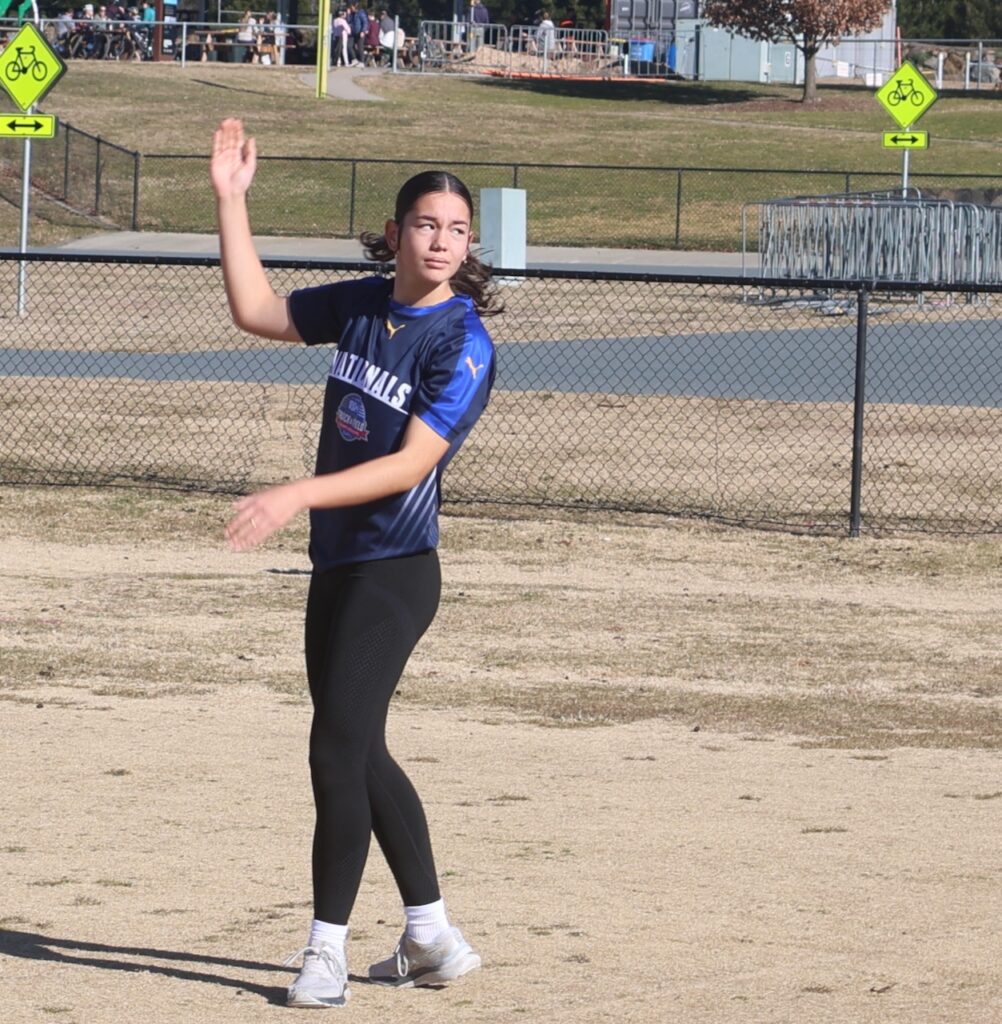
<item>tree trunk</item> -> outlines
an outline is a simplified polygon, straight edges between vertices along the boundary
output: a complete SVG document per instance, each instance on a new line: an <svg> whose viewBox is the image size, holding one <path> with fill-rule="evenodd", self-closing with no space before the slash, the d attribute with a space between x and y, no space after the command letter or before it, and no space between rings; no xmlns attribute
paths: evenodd
<svg viewBox="0 0 1002 1024"><path fill-rule="evenodd" d="M804 88L802 100L805 103L814 103L818 102L816 75L816 60L817 48L804 48L805 68Z"/></svg>

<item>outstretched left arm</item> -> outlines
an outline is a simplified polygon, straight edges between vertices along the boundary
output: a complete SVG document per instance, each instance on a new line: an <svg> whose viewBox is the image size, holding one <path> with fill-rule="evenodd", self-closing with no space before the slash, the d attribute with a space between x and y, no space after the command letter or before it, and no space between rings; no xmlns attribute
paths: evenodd
<svg viewBox="0 0 1002 1024"><path fill-rule="evenodd" d="M234 551L245 551L256 547L306 509L355 506L407 491L418 484L446 454L450 443L416 416L412 416L407 426L400 450L341 471L297 480L246 496L235 503L235 513L225 529L227 541Z"/></svg>

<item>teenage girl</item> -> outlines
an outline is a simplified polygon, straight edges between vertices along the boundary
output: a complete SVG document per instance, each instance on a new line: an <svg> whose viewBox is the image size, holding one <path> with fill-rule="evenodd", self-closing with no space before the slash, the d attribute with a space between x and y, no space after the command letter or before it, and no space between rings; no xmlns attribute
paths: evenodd
<svg viewBox="0 0 1002 1024"><path fill-rule="evenodd" d="M361 238L370 259L395 263L395 275L331 284L275 295L253 246L246 203L257 160L254 139L245 139L240 121L227 118L215 133L210 173L217 200L223 275L234 322L243 330L275 340L336 345L327 384L315 475L250 495L238 501L225 533L234 551L256 547L303 510L310 510L312 574L306 613L306 669L314 709L309 761L317 813L313 850L314 918L303 956L303 969L288 991L288 1004L297 1007L342 1006L348 997L345 949L348 922L374 832L405 903L406 928L393 956L368 968L370 979L401 987L446 983L480 966L480 958L446 917L422 805L411 783L386 749L384 731L388 705L411 651L434 617L440 594L437 517L442 472L485 408L494 377L494 348L478 314L497 311L488 272L471 251L473 206L468 190L455 176L436 170L417 175L404 184L382 235Z"/></svg>

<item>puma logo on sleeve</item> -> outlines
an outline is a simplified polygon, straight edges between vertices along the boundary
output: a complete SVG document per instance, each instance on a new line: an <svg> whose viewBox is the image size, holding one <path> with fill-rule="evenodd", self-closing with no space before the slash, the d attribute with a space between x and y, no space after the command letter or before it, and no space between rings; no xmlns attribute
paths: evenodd
<svg viewBox="0 0 1002 1024"><path fill-rule="evenodd" d="M483 363L475 366L471 357L467 356L465 362L469 369L474 380L476 380L478 372L484 367Z"/></svg>
<svg viewBox="0 0 1002 1024"><path fill-rule="evenodd" d="M390 340L392 340L395 334L400 330L404 328L408 324L404 323L398 326L394 327L389 318L385 319L385 325L389 335Z"/></svg>

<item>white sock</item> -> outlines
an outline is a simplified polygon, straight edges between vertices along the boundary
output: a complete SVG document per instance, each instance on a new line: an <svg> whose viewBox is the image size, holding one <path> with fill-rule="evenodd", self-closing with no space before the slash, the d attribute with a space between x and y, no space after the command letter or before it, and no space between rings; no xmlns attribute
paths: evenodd
<svg viewBox="0 0 1002 1024"><path fill-rule="evenodd" d="M416 907L405 906L406 926L406 936L424 945L432 942L445 931L449 929L449 923L443 898L435 902L430 904Z"/></svg>
<svg viewBox="0 0 1002 1024"><path fill-rule="evenodd" d="M348 933L348 926L330 923L314 919L311 924L309 940L308 944L313 947L317 947L322 943L343 951L345 946Z"/></svg>

